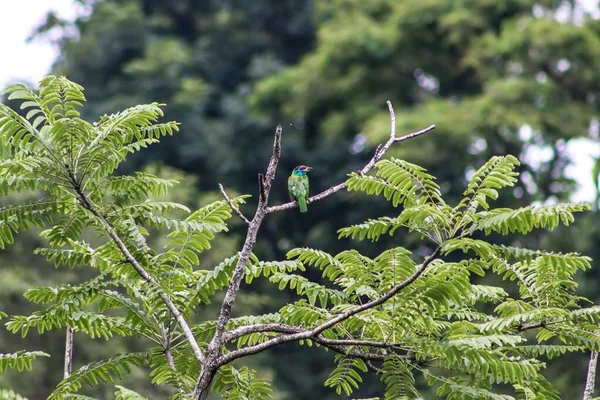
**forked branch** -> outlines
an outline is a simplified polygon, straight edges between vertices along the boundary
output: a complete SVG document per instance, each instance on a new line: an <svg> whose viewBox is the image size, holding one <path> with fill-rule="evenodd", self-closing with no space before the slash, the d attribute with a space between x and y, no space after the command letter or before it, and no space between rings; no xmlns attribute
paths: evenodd
<svg viewBox="0 0 600 400"><path fill-rule="evenodd" d="M256 345L246 347L226 354L219 359L219 365L223 365L242 357L258 353L280 344L307 339L315 340L324 331L333 327L338 324L363 311L371 309L384 303L416 280L439 255L441 250L439 246L419 267L412 275L402 282L392 288L390 291L376 299L350 309L339 315L309 330L303 330L297 333L283 334Z"/></svg>
<svg viewBox="0 0 600 400"><path fill-rule="evenodd" d="M276 129L273 147L273 152L265 174L260 173L258 177L259 185L259 202L253 219L249 222L246 236L243 247L239 254L238 260L224 298L218 318L215 333L206 351L206 359L203 365L201 373L194 390L194 397L203 400L207 398L210 385L218 367L217 360L220 355L221 347L224 342L223 337L227 324L231 318L231 312L239 290L246 264L254 247L259 229L267 212L268 199L281 153L281 144L282 128L280 124Z"/></svg>
<svg viewBox="0 0 600 400"><path fill-rule="evenodd" d="M395 115L391 101L387 101L387 104L390 116L390 135L388 140L385 144L378 146L372 158L358 173L361 175L366 175L384 155L386 153L393 143L402 142L406 141L425 134L435 129L437 125L432 125L422 130L398 137L396 136L395 119ZM342 190L347 186L342 182L327 189L307 199L307 204L314 203ZM289 202L284 204L268 207L267 211L268 214L282 211L298 207L297 202Z"/></svg>
<svg viewBox="0 0 600 400"><path fill-rule="evenodd" d="M205 400L208 395L210 385L219 367L237 358L257 353L280 343L308 339L319 341L337 351L346 351L346 347L351 343L325 343L326 339L321 336L322 332L364 310L375 307L392 297L406 285L412 283L439 254L439 248L427 259L413 276L380 298L349 310L342 314L311 330L298 331L295 327L269 325L268 328L283 334L258 345L247 347L222 356L221 351L224 344L246 333L242 331L226 333L226 327L231 318L231 312L237 296L243 276L245 267L256 242L257 233L266 215L272 213L297 207L297 202L292 202L270 207L268 205L268 199L275 176L277 166L281 156L281 142L282 128L280 124L276 129L272 154L265 174L259 174L259 202L254 217L249 222L231 201L220 184L221 193L241 219L248 224L247 234L220 310L214 335L206 351L201 373L194 390L194 398ZM386 143L378 147L373 157L358 173L363 175L369 172L384 155L393 143L406 141L435 129L435 125L408 135L397 137L395 129L395 116L392 104L388 101L391 125L389 138ZM345 183L340 183L308 199L308 204L325 198L345 188ZM372 357L371 353L364 353L364 357Z"/></svg>

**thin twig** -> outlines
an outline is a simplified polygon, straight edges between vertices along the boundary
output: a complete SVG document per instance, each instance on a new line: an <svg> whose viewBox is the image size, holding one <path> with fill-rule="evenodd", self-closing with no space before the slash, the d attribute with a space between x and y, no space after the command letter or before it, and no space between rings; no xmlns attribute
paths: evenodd
<svg viewBox="0 0 600 400"><path fill-rule="evenodd" d="M422 130L399 137L396 136L395 115L391 101L387 101L388 108L390 116L390 135L388 141L384 144L378 146L372 158L357 174L363 175L367 174L384 155L393 143L406 141L425 134L435 129L437 125L432 125ZM324 191L307 199L307 204L314 203L342 190L346 187L345 183L341 183L331 187ZM293 201L279 205L273 206L267 208L267 214L278 212L298 207L297 202Z"/></svg>
<svg viewBox="0 0 600 400"><path fill-rule="evenodd" d="M162 324L161 325L161 333L162 337L165 356L167 360L167 362L171 369L175 372L177 372L177 370L173 357L171 347L171 342L169 336L168 331L164 323Z"/></svg>
<svg viewBox="0 0 600 400"><path fill-rule="evenodd" d="M591 400L594 393L595 388L596 368L597 368L598 352L595 350L593 350L590 355L590 360L588 365L588 369L585 389L584 391L583 400Z"/></svg>
<svg viewBox="0 0 600 400"><path fill-rule="evenodd" d="M403 142L414 138L420 136L433 130L436 128L436 125L430 125L430 126L419 131L414 132L400 137L396 137L394 141L395 142Z"/></svg>
<svg viewBox="0 0 600 400"><path fill-rule="evenodd" d="M174 361L172 350L171 342L170 327L167 327L163 322L160 326L162 339L163 343L164 353L168 364L172 371L175 376L179 376L176 365ZM177 380L177 389L180 394L183 394L185 391L183 386L180 380Z"/></svg>
<svg viewBox="0 0 600 400"><path fill-rule="evenodd" d="M371 361L367 360L365 360L365 363L369 369L370 370L375 373L378 374L384 373L383 372L383 370L373 365Z"/></svg>
<svg viewBox="0 0 600 400"><path fill-rule="evenodd" d="M369 360L384 361L387 356L383 354L369 352L354 348L346 348L342 346L331 345L329 344L321 343L316 338L312 340L319 343L325 347L330 349L338 353L351 356L360 358L364 360Z"/></svg>
<svg viewBox="0 0 600 400"><path fill-rule="evenodd" d="M562 319L558 319L560 320L538 322L525 325L521 325L517 326L518 331L521 332L534 329L552 327L552 325L560 324L561 323L565 321Z"/></svg>
<svg viewBox="0 0 600 400"><path fill-rule="evenodd" d="M65 350L64 373L63 377L66 379L71 376L72 371L73 353L74 339L73 334L74 336L73 328L69 325L67 325L66 330Z"/></svg>
<svg viewBox="0 0 600 400"><path fill-rule="evenodd" d="M250 222L243 214L235 205L228 195L226 193L222 184L220 182L218 185L220 191L222 195L228 203L233 211L247 224L250 224Z"/></svg>
<svg viewBox="0 0 600 400"><path fill-rule="evenodd" d="M230 342L248 334L263 332L286 333L296 333L303 330L302 328L295 326L279 323L265 323L263 324L259 324L245 325L231 330L225 333L223 337L223 342L225 343Z"/></svg>

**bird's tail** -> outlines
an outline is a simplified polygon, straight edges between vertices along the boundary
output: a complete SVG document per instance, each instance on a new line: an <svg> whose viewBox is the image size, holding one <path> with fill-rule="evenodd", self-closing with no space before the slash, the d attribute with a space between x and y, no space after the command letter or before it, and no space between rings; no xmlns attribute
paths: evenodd
<svg viewBox="0 0 600 400"><path fill-rule="evenodd" d="M299 197L297 200L299 206L300 212L304 213L307 212L307 208L306 199L303 197Z"/></svg>

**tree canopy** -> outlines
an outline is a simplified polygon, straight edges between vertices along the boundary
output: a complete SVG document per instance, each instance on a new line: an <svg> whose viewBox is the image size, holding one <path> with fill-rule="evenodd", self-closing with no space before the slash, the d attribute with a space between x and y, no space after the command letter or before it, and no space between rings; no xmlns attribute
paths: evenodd
<svg viewBox="0 0 600 400"><path fill-rule="evenodd" d="M180 121L178 134L127 158L116 175L138 172L180 180L163 200L180 202L195 210L218 199L217 183L222 182L232 194L256 193L256 176L270 156L274 126L281 122L285 131L284 150L279 169L286 171L301 163L314 166L310 190L320 191L345 180L347 172L360 170L389 132L385 101L390 99L396 107L397 132L409 133L434 123L438 127L427 140L411 141L390 148L390 156L423 168L438 179L440 195L447 204L458 205L474 173L493 157L511 154L519 159L520 179L498 199L497 207L513 209L568 200L576 185L563 173L569 162L565 150L569 140L580 136L597 140L598 25L576 1L455 1L333 0L325 2L301 1L209 1L99 0L88 3L89 13L72 23L51 18L39 29L39 35L56 28L64 32L58 41L61 51L53 71L86 87L86 107L81 110L82 121L92 121L139 105L159 101L167 119ZM415 255L424 249L419 235L387 235L399 213L393 202L349 191L314 204L304 219L294 213L274 214L264 221L255 252L260 259L281 261L292 248L311 247L338 255L352 247L371 259L400 244ZM16 244L4 251L2 277L12 284L1 297L7 313L34 311L19 295L37 282L49 285L80 282L79 270L50 271L27 251L41 245L34 234L20 233ZM576 226L521 234L509 225L490 230L490 238L498 245L548 250L567 254L575 250L598 259L596 212L584 214ZM274 369L276 390L299 399L332 396L320 387L329 372L331 353L306 352L291 344L259 358L263 366L272 364L271 356L286 354L299 360L292 368ZM247 291L240 312L260 314L290 301L290 293L277 291L258 279ZM215 266L237 251L244 225L235 219L231 232L207 252L203 267ZM584 374L584 358L573 356L569 372L549 364L547 375L563 391ZM61 334L28 338L33 347L54 354L64 345ZM598 268L592 268L579 281L583 293L597 302ZM74 354L84 363L111 355L91 341ZM59 377L61 368L47 368L55 373L35 378L41 394L49 392ZM278 173L270 198L276 203L287 199L284 173ZM380 238L376 243L335 238L338 229L356 225L355 238ZM39 200L39 194L11 193L2 204ZM378 383L366 377L365 396L377 394ZM306 270L306 278L325 285L318 271ZM480 284L505 287L491 273ZM138 348L126 338L117 345L123 352ZM23 116L27 114L12 100L6 103ZM3 335L0 342L13 343L14 338ZM253 207L259 197L247 199ZM143 391L145 385L128 388Z"/></svg>

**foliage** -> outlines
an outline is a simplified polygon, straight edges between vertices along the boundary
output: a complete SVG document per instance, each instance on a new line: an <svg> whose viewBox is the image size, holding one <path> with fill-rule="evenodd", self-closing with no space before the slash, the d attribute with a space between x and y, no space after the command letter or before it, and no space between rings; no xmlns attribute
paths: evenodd
<svg viewBox="0 0 600 400"><path fill-rule="evenodd" d="M324 384L348 395L358 388L369 368L381 375L387 399L417 395L414 374L421 373L442 397L453 398L514 398L497 392L501 383L513 386L514 396L535 391L539 398L558 399L557 389L541 374L546 365L539 357L553 358L567 352L600 348L599 307L582 308L583 298L575 295L575 273L590 268L590 259L573 253L561 254L496 245L484 239L482 234L530 233L535 228L551 229L574 222L574 214L590 208L584 204L533 205L518 209L492 208L490 202L498 198L498 190L516 184L516 158L496 156L475 172L456 208L447 205L433 176L420 167L394 158L377 162L376 176L349 175L347 189L382 195L402 212L396 217L379 219L339 230L341 236L376 239L401 229L418 233L437 249L423 261L408 250L397 246L371 258L349 249L333 256L319 250L300 248L288 252L292 261L264 262L252 255L245 270L246 282L265 276L281 290L294 289L299 299L284 306L278 313L231 320L229 329L242 328L262 323L281 323L299 330L313 328L368 301L377 302L303 342L334 341L326 346L339 353L334 370ZM214 202L191 213L184 205L157 200L174 182L146 174L118 177L111 175L128 154L157 139L153 135L171 134L176 124L155 124L161 113L159 105L137 106L90 124L80 119L77 109L85 99L81 87L65 79L51 76L42 81L39 95L19 85L8 88L9 97L22 99L27 108L40 111L24 118L2 105L1 136L7 155L2 163L7 190L44 190L50 194L46 201L9 206L0 215L4 243L13 243L13 234L32 225L41 226L48 246L37 251L59 266L94 268L97 275L78 285L33 288L26 293L27 299L46 307L29 316L11 316L6 328L25 337L32 327L41 332L69 325L78 332L108 340L114 335L142 335L150 345L145 351L125 353L87 364L59 383L50 398L60 399L79 390L83 384L109 383L131 371L131 365L152 367L152 383L172 385L175 398L191 390L199 370L188 341L173 342L182 334L163 298L167 295L186 318L228 284L237 256L229 258L212 270L198 269L199 257L218 233L227 230L225 222L232 214L226 201ZM248 367L238 368L222 366L212 388L224 398L271 398L270 385ZM500 287L475 284L472 277L493 274L517 283L518 296L512 297ZM1 368L31 369L31 361L42 352L6 354ZM274 337L269 331L237 337L238 350L253 347ZM215 326L211 321L191 327L203 346L207 344ZM145 237L165 231L168 241L162 252L152 248ZM294 273L315 266L329 284L323 285ZM109 237L112 241L91 244L82 239L86 229ZM480 304L496 304L493 313L480 312ZM120 387L118 397L141 396ZM535 339L525 335L528 330L538 330ZM233 203L239 205L244 197L237 197Z"/></svg>
<svg viewBox="0 0 600 400"><path fill-rule="evenodd" d="M427 201L428 177L420 176L423 186L411 185L412 194L400 215L375 219L341 231L339 235L377 240L391 232L394 242L407 227L441 245L456 267L475 271L508 279L505 289L489 285L465 284L465 276L457 274L460 286L440 289L458 292L469 289L474 301L500 307L492 320L478 308L452 309L457 293L449 301L448 320L478 323L483 337L465 334L468 345L509 346L514 327L544 322L561 309L568 324L594 324L595 308L575 314L573 273L590 267L589 259L571 252L565 236L563 248L547 245L553 253L490 244L504 233L523 233L572 221L572 215L586 207L577 204L530 206L532 198L566 197L571 186L547 178L563 172L562 140L586 131L591 110L595 109L597 26L591 20L578 25L554 21L554 4L536 1L545 17L531 16L532 1L516 1L500 6L493 2L364 2L343 0L315 5L318 43L297 67L284 68L313 46L310 40L301 40L303 49L285 45L313 35L304 13L293 13L299 18L281 25L271 23L264 7L232 7L211 2L182 11L150 1L100 2L89 22L80 22L82 40L63 43L64 71L73 72L95 100L86 115L96 115L151 98L168 101L176 116L185 115L186 140L162 142L176 151L161 151L170 162L204 175L215 172L216 178L201 181L205 188L224 176L244 177L242 191L254 184L255 153L240 158L230 153L233 142L237 150L245 153L266 136L245 103L247 83L283 71L257 85L253 101L264 110L280 109L274 119L303 117L297 125L303 138L289 136L295 153L310 157L335 174L320 177L325 186L347 170L347 148L359 131L373 144L379 139L377 105L389 97L401 106L400 129L410 129L430 119L442 127L442 133L418 152L411 146L399 151L443 178L442 192L448 204L459 204L452 210L440 201ZM37 251L59 266L79 268L93 264L103 286L97 295L88 287L55 285L30 291L27 298L49 307L28 320L13 315L11 325L21 331L76 325L83 334L110 337L115 333L140 332L154 346L159 335L153 316L163 322L157 291L167 290L190 315L197 304L211 302L215 293L225 287L232 271L231 259L213 270L197 269L198 261L205 261L208 229L198 232L196 222L178 217L187 211L173 204L143 203L147 181L161 196L173 183L134 178L138 186L108 176L97 186L100 204L130 245L162 282L159 289L143 283L110 243L96 243L104 227L71 199L63 204L51 191L60 187L46 161L23 158L3 167L12 171L14 182L1 181L0 190L11 191L18 180L21 190L49 189L49 197L7 208L0 234L3 245L13 242L15 231L43 225L49 246ZM354 290L367 299L374 299L417 268L423 248L413 251L392 248L374 258L352 251L321 257L325 283L298 275L305 265L298 263L261 268L257 259L245 270L248 284L262 274L278 285L289 286L306 301L296 304L308 317L291 307L252 322L281 321L283 317L304 324L314 323L356 300ZM532 189L522 181L516 183L524 194L520 207L503 196L501 209L488 209L497 187L474 185L480 191L458 198L457 190L466 169L487 159L489 154L520 153L521 160L529 147L540 143L551 147L555 156L539 168L521 165L538 186ZM544 326L538 344L517 343L520 357L551 357L592 347L595 340L586 329L567 332L585 344L566 345L573 339L559 331L552 339ZM323 219L339 227L353 222L335 210L339 203L332 201L288 231L292 243L324 243ZM413 370L440 384L440 395L491 397L491 388L473 388L470 381L449 378L423 367ZM172 247L162 254L151 240L157 232L171 234ZM529 388L513 385L522 396L547 392L541 378ZM174 355L180 369L193 371L191 355L184 349ZM273 334L258 333L237 339L240 347L262 342ZM419 329L449 331L445 317L437 316ZM163 357L152 360L158 379L171 379ZM49 178L24 179L18 168L48 172ZM33 107L24 107L31 125L39 128L41 114ZM169 124L147 135L148 145L177 125ZM463 150L482 136L487 148L464 154ZM210 322L193 326L199 337L210 337ZM275 234L290 226L288 218L265 229ZM524 123L533 127L533 136L522 143L520 130ZM55 122L57 130L84 128L74 122ZM317 252L297 248L290 255L309 258ZM360 320L383 325L387 314L380 309L377 318ZM73 102L62 111L71 120L78 106ZM400 178L398 158L386 166ZM423 313L409 308L403 322ZM566 72L556 67L563 58L571 63ZM188 238L203 250L184 248ZM492 336L492 332L512 331L504 338ZM494 159L510 171L510 162ZM391 199L403 197L393 188ZM336 278L348 280L333 288ZM462 231L472 235L451 239ZM108 155L98 153L92 164ZM376 185L364 187L376 194ZM212 135L192 135L203 130ZM384 280L390 274L398 281ZM536 315L540 308L549 314Z"/></svg>
<svg viewBox="0 0 600 400"><path fill-rule="evenodd" d="M0 397L4 400L26 400L28 399L11 390L4 389L0 389Z"/></svg>
<svg viewBox="0 0 600 400"><path fill-rule="evenodd" d="M9 331L25 337L33 327L40 333L69 326L79 333L108 340L114 335L129 336L136 335L145 338L147 350L116 355L105 360L88 363L59 384L50 398L59 399L78 390L82 384L96 385L130 373L132 365L155 367L154 381L158 384L166 381L189 385L190 381L166 377L155 369L165 362L164 351L179 337L180 328L160 297L166 295L189 317L211 286L198 279L205 271L197 269L200 254L211 248L211 242L217 234L227 230L226 221L232 215L226 200L210 203L193 212L181 204L161 199L176 182L147 173L137 173L131 176L115 176L114 172L128 155L157 142L159 137L171 134L178 129L175 123L156 123L162 114L161 105L156 103L132 107L121 112L101 117L97 123L91 124L80 118L79 109L85 100L82 87L62 77L49 76L41 82L39 94L21 85L9 86L5 91L9 99L20 99L28 114L23 117L7 106L0 104L0 140L5 154L0 164L3 193L41 191L48 193L44 199L20 204L7 205L0 210L0 244L14 243L14 235L35 226L44 229L39 233L47 245L35 251L58 267L87 268L93 277L78 284L32 288L24 294L27 299L44 307L30 315L11 315L6 325ZM36 357L48 355L42 352L18 352L2 356L1 368L31 369L31 363ZM156 281L145 280L128 262L115 237L120 239L132 258L136 258ZM161 250L154 249L146 238L151 234L165 236L166 246ZM172 352L176 363L181 369L189 348L182 346ZM244 200L243 196L232 199L238 207ZM122 389L121 396L131 396Z"/></svg>
<svg viewBox="0 0 600 400"><path fill-rule="evenodd" d="M119 385L114 386L118 389L115 393L115 399L118 400L147 400L147 398L133 391L123 387Z"/></svg>
<svg viewBox="0 0 600 400"><path fill-rule="evenodd" d="M13 368L19 371L30 370L32 369L32 362L38 357L47 357L51 356L43 352L36 351L32 352L19 351L14 353L8 354L0 354L0 373L5 372L9 368Z"/></svg>
<svg viewBox="0 0 600 400"><path fill-rule="evenodd" d="M434 140L420 140L391 147L393 156L424 167L438 178L446 203L457 205L467 175L493 155L514 154L524 163L518 168L523 174L513 191L505 191L497 205L514 209L549 199L566 200L576 187L566 176L570 139L594 134L598 98L598 22L584 14L585 2L513 0L502 2L492 0L449 2L445 0L412 1L308 0L203 1L107 0L84 2L86 11L72 23L50 15L43 27L53 41L62 32L54 74L65 74L86 87L85 119L94 120L97 116L156 99L169 104L169 117L182 122L181 134L128 159L119 171L131 172L148 162L160 161L192 173L204 196L220 182L245 194L255 190L256 167L269 156L272 126L284 124L285 155L280 164L284 172L301 163L315 166L314 187L317 191L342 181L347 171L357 171L388 131L384 103L388 98L396 105L398 132L405 133L432 123L438 124ZM305 219L291 213L273 215L261 229L267 240L260 241L257 256L280 260L291 247L314 246L334 254L345 250L347 241L337 241L330 231L380 215L392 215L392 204L353 194L341 194L318 204ZM277 371L276 384L299 399L325 398L331 394L319 386L332 358L295 348L296 365ZM501 243L533 247L541 243L557 252L578 251L598 257L596 216L591 213L573 229L579 234L568 235L561 226L551 233L537 230L526 238L518 235L505 237ZM50 272L33 259L23 260L21 248L13 247L3 258L10 262L13 293L2 298L14 311L27 306L13 299L36 279L46 286L73 276L81 270ZM244 302L245 311L255 313L288 299L259 281L251 287L261 300ZM202 258L204 268L233 254L236 236L230 236ZM570 369L554 368L555 382L569 382L582 373L580 359L569 357ZM364 254L376 255L394 244L398 234L373 243L354 244ZM587 272L580 290L595 297L596 272ZM287 198L284 181L278 182L271 195L275 203ZM87 346L75 355L84 363L98 352ZM420 243L414 236L402 245L417 252ZM62 337L44 337L56 347L62 346ZM34 386L41 388L51 386L51 378ZM371 379L369 396L377 393ZM35 265L34 273L24 267Z"/></svg>
<svg viewBox="0 0 600 400"><path fill-rule="evenodd" d="M281 291L293 290L298 299L283 306L279 312L231 319L228 330L252 329L235 337L237 351L223 345L223 354L255 348L276 337L279 329L301 333L339 317L337 322L308 336L300 344L323 346L336 352L335 367L324 383L338 394L352 395L370 369L381 377L386 399L418 396L415 375L420 373L442 398L510 399L536 392L538 399L558 399L558 391L542 374L547 364L539 358L553 359L569 352L600 348L600 307L582 307L587 299L576 295L575 273L591 268L591 259L575 253L556 253L493 244L486 234L526 234L537 228L551 229L574 222L574 214L590 209L587 204L565 203L531 206L515 209L491 207L502 189L517 183L516 157L493 157L473 175L456 207L448 206L434 177L422 167L394 158L376 163L376 176L349 175L346 188L373 196L381 195L401 213L339 230L340 236L378 240L384 233L417 232L423 240L425 259L402 247L393 247L372 258L350 249L333 256L321 250L302 248L290 250L287 261L263 262L252 254L243 270L247 284L264 277ZM85 100L82 88L63 77L50 76L42 81L39 94L17 84L6 89L9 98L20 99L30 113L24 118L5 105L0 105L0 137L6 154L1 164L6 191L47 191L45 200L6 206L0 213L0 230L4 244L14 243L14 233L39 225L47 246L36 251L59 267L86 268L96 275L76 285L36 287L25 292L26 299L45 308L26 316L12 315L6 325L9 331L26 336L33 327L40 333L67 326L92 338L137 335L143 337L147 348L87 363L57 385L49 398L58 400L76 394L84 384L112 383L130 373L133 366L149 368L152 384L170 386L172 398L184 398L192 390L201 368L173 308L186 320L228 285L239 256L231 256L213 269L199 269L200 258L219 232L225 231L232 211L226 201L213 202L192 212L184 205L160 200L175 182L142 172L131 176L114 176L114 172L127 155L178 129L175 123L156 123L162 112L159 104L132 107L91 124L81 119L78 110ZM220 365L211 388L224 399L273 398L270 383L247 366ZM0 357L0 368L31 369L33 360L44 352L18 352ZM191 326L195 341L205 348L215 331L216 322L210 320ZM473 281L491 274L516 283L517 292ZM309 268L320 269L325 285L298 274ZM144 398L135 392L118 385L117 398ZM152 247L149 235L164 235L166 245L161 250ZM251 330L261 324L283 328ZM98 237L88 243L84 236L91 231ZM494 304L493 312L481 312L485 304ZM244 196L232 199L236 207L244 201ZM525 333L536 330L535 338Z"/></svg>
<svg viewBox="0 0 600 400"><path fill-rule="evenodd" d="M264 380L256 376L256 371L252 370L247 367L243 367L239 370L230 366L226 366L221 369L213 385L213 389L216 393L220 393L223 399L230 400L256 399L260 400L272 398L272 391L269 383Z"/></svg>
<svg viewBox="0 0 600 400"><path fill-rule="evenodd" d="M340 236L378 239L385 233L393 234L398 230L418 233L433 245L433 254L421 261L409 251L400 247L389 249L373 260L351 249L333 256L321 251L305 248L294 249L287 254L305 266L321 269L323 277L345 294L330 306L303 298L281 310L282 320L288 324L314 327L365 302L379 299L391 292L396 294L379 306L367 309L324 331L321 335L331 341L329 347L338 340L338 364L325 384L350 395L363 380L355 368L367 372L366 362L380 375L385 387L385 398L415 398L419 396L414 377L419 373L432 385L437 386L437 395L449 399L512 399L535 394L537 399L560 399L559 391L542 374L548 363L540 358L553 359L566 353L600 348L600 307L583 307L588 300L576 295L575 273L591 268L591 258L574 253L565 254L497 245L481 236L493 232L506 235L515 232L526 234L537 228L553 229L559 224L570 225L574 220L574 213L589 210L588 204L565 203L524 207L519 209L493 208L490 203L498 198L498 190L516 184L518 160L511 156L493 158L474 173L457 207L449 207L441 197L439 188L431 176L421 168L398 159L383 160L376 164L377 176L361 176L351 173L347 183L349 190L360 190L371 195L381 195L401 209L398 216L381 218L340 230ZM474 279L494 274L508 281L516 281L517 291L511 296L501 287L477 284ZM494 304L493 312L481 312L484 304ZM323 296L332 289L324 287L320 290ZM514 388L512 393L506 391L506 383ZM344 339L357 342L343 346ZM531 330L538 332L536 336L528 335ZM441 256L437 258L435 248L439 249Z"/></svg>
<svg viewBox="0 0 600 400"><path fill-rule="evenodd" d="M414 373L421 372L443 397L511 398L496 393L496 384L511 384L515 395L535 390L541 398L557 398L557 390L540 374L546 364L537 359L541 354L551 358L566 352L600 348L598 307L581 308L583 298L575 295L574 273L590 268L590 259L576 254L560 254L495 245L474 235L481 234L529 233L536 228L551 229L574 222L574 214L590 208L584 204L562 204L493 209L489 203L498 198L498 190L516 184L516 158L496 156L474 173L457 207L448 206L436 181L422 167L394 158L377 162L377 176L349 175L347 188L381 196L402 210L395 218L381 218L340 230L340 235L374 240L403 228L429 240L438 250L421 262L406 249L397 246L372 259L350 249L333 257L320 250L296 249L287 254L295 261L263 262L252 256L245 270L247 283L261 276L278 285L279 290L294 289L300 299L283 307L280 312L246 320L232 320L230 327L269 322L283 323L300 329L315 327L365 301L375 301L393 292L391 300L357 313L324 331L321 336L330 340L364 340L365 345L337 345L337 366L324 383L349 396L362 382L361 374L371 369L381 374L388 398L416 395ZM147 174L114 177L113 173L129 153L136 152L177 129L176 123L156 124L162 113L159 104L132 107L91 124L81 119L78 109L85 99L81 87L60 76L43 79L38 94L19 84L7 88L8 98L21 100L28 114L25 118L0 104L0 131L5 157L1 164L5 192L43 190L49 194L45 200L7 206L0 212L1 243L14 243L14 233L38 225L49 246L37 251L58 266L94 268L97 276L75 286L33 288L26 293L27 299L46 307L30 316L11 316L6 328L25 337L32 327L42 332L68 325L78 332L108 340L114 335L143 335L151 346L146 351L116 355L105 360L89 363L58 384L50 398L59 399L80 389L82 384L96 385L130 373L132 365L152 367L153 383L173 385L175 396L189 391L199 370L185 341L172 348L174 338L181 334L161 296L168 296L186 317L227 285L236 255L212 270L197 269L199 258L219 232L227 230L225 222L232 214L226 201L211 203L193 212L181 204L159 200L175 182ZM271 387L251 369L226 366L221 370L212 387L226 398L271 398ZM502 288L473 284L472 277L492 273L517 283L519 297L510 297ZM19 353L3 356L2 368L31 369L31 361L45 352ZM330 285L321 285L295 273L309 266L318 268ZM166 231L169 241L162 252L152 248L145 237ZM269 333L236 340L241 349L269 340ZM86 230L103 234L113 240L92 245L83 239ZM206 344L213 328L192 327ZM478 312L480 303L496 303L493 314ZM138 260L155 280L144 279L132 259ZM536 344L530 345L524 331L537 330ZM140 396L120 386L118 397ZM449 261L452 254L465 254L457 260ZM373 366L372 359L383 362L380 368ZM233 203L239 205L244 197L237 197ZM442 371L433 375L430 368Z"/></svg>

